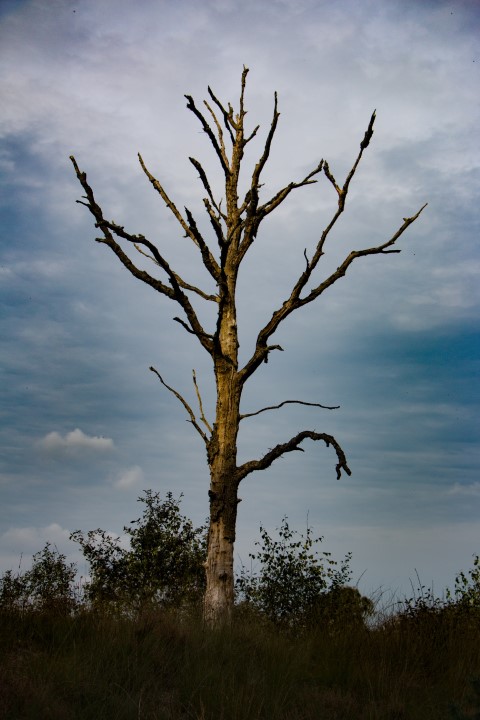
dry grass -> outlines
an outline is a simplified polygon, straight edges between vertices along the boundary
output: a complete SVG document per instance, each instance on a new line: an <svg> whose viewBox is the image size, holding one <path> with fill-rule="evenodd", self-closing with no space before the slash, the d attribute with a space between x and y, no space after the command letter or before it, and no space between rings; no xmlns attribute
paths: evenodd
<svg viewBox="0 0 480 720"><path fill-rule="evenodd" d="M214 632L206 630L196 616L181 619L170 613L147 613L135 620L85 612L69 617L33 612L2 614L0 638L0 716L6 720L236 720L447 720L479 717L472 693L472 679L480 677L479 617L460 613L425 612L413 617L386 621L374 629L354 628L328 635L321 627L311 628L303 637L292 637L245 615L230 629Z"/></svg>

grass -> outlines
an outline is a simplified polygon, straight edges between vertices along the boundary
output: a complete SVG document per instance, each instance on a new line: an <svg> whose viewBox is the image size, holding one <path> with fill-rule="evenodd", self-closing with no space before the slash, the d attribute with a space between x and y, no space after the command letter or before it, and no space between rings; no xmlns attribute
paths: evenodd
<svg viewBox="0 0 480 720"><path fill-rule="evenodd" d="M195 614L182 618L167 612L147 612L135 619L82 610L73 615L33 611L3 612L0 618L0 717L6 720L381 720L450 720L480 717L480 697L474 697L480 685L480 624L478 615L458 612L430 612L426 610L413 615L386 619L373 628L345 627L329 634L320 626L313 626L303 636L293 637L247 614L239 616L231 628L215 631L206 629Z"/></svg>

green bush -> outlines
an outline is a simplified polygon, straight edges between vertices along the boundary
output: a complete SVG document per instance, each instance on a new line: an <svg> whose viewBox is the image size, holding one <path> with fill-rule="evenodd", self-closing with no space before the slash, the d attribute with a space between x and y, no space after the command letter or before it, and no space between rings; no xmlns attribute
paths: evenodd
<svg viewBox="0 0 480 720"><path fill-rule="evenodd" d="M33 610L53 614L68 614L75 610L78 604L77 590L74 584L77 571L75 563L67 564L65 556L47 542L42 550L34 555L31 569L22 574L13 575L12 570L6 571L0 580L0 607L3 611L14 612Z"/></svg>
<svg viewBox="0 0 480 720"><path fill-rule="evenodd" d="M290 528L287 517L283 517L281 526L277 530L279 539L273 539L263 527L260 528L261 541L254 543L259 547L259 551L250 555L251 561L260 563L259 571L242 567L236 582L237 599L239 604L260 615L277 625L297 629L306 626L319 606L320 601L340 588L349 580L351 573L349 569L351 554L347 554L340 564L333 560L328 552L319 553L315 547L323 538L313 538L312 529L308 526L305 537Z"/></svg>
<svg viewBox="0 0 480 720"><path fill-rule="evenodd" d="M447 589L447 597L450 601L463 608L473 611L480 612L480 556L474 555L474 561L473 568L469 570L467 575L462 571L456 576L454 593Z"/></svg>
<svg viewBox="0 0 480 720"><path fill-rule="evenodd" d="M102 529L92 530L85 534L79 530L72 533L71 539L80 544L83 554L90 566L90 581L86 587L86 597L92 606L137 612L149 606L168 608L191 604L201 598L205 584L204 562L206 553L206 526L195 528L190 520L180 513L181 496L176 500L170 491L162 502L159 494L148 490L137 500L145 505L142 516L123 528L130 540L130 548L123 548L118 537L112 537Z"/></svg>

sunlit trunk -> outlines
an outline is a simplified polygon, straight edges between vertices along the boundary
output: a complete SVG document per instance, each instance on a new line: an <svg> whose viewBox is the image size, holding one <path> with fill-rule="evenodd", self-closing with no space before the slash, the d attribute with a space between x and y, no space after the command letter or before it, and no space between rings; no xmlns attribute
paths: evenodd
<svg viewBox="0 0 480 720"><path fill-rule="evenodd" d="M210 521L206 565L206 590L204 602L204 617L209 624L214 625L224 622L229 622L234 600L234 577L233 566L238 487L237 472L237 440L240 418L240 398L241 392L237 369L238 342L234 301L234 283L232 283L229 294L232 301L221 309L221 317L218 336L218 351L215 361L215 372L217 396L215 424L208 449L208 458L210 473Z"/></svg>

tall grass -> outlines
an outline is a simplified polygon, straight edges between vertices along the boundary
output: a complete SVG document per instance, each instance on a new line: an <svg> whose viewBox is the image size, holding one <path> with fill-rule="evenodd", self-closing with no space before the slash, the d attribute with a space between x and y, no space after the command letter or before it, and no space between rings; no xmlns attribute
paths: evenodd
<svg viewBox="0 0 480 720"><path fill-rule="evenodd" d="M164 611L146 611L133 618L82 609L74 614L34 610L2 611L0 621L0 717L5 720L345 720L448 720L478 717L474 690L480 676L480 622L478 614L464 610L426 608L420 612L399 614L386 618L374 627L338 627L333 631L315 623L299 636L284 632L250 612L239 612L232 627L214 631L203 627L199 613L180 614Z"/></svg>

